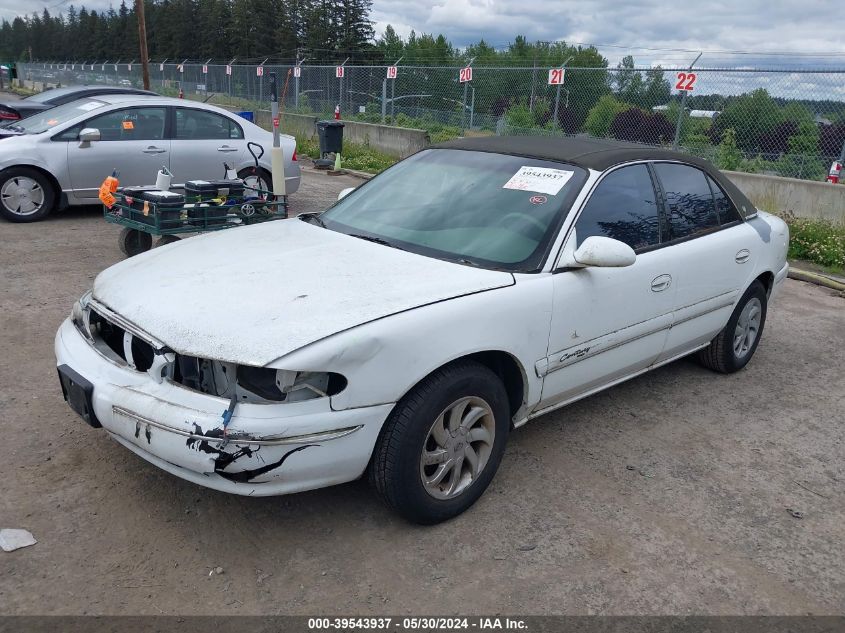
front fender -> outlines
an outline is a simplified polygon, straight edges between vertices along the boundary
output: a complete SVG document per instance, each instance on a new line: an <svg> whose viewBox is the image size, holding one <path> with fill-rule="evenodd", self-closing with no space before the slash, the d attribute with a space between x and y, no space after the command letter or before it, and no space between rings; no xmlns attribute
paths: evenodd
<svg viewBox="0 0 845 633"><path fill-rule="evenodd" d="M332 408L338 410L396 402L426 376L451 361L478 352L501 351L511 355L520 366L525 384L523 410L516 414L519 418L539 401L542 382L533 369L536 362L546 356L552 307L551 275L523 275L515 285L461 297L425 306L373 321L333 335L270 362L270 367L302 371L332 371L344 375L348 381L347 389L332 397Z"/></svg>

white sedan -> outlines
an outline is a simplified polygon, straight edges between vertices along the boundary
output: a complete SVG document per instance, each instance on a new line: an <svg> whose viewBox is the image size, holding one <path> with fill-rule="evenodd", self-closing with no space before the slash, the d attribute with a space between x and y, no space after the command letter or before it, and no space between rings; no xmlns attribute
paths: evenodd
<svg viewBox="0 0 845 633"><path fill-rule="evenodd" d="M142 458L175 475L204 486L245 496L286 494L350 481L367 474L380 496L411 522L436 523L462 513L480 497L498 469L510 431L545 413L693 352L709 368L726 374L744 368L760 342L768 306L787 275L788 228L782 220L759 211L711 164L680 153L597 140L496 137L455 141L417 153L348 194L325 213L205 235L136 256L103 271L57 332L55 350L64 397L76 412Z"/></svg>

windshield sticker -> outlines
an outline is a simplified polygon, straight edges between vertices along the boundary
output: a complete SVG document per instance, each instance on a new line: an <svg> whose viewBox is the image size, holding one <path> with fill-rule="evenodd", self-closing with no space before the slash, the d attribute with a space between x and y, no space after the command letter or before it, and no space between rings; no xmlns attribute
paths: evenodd
<svg viewBox="0 0 845 633"><path fill-rule="evenodd" d="M575 173L571 171L548 168L522 166L502 188L538 192L555 196Z"/></svg>
<svg viewBox="0 0 845 633"><path fill-rule="evenodd" d="M94 102L89 102L81 104L77 106L80 110L89 111L97 108L102 105L100 102L92 101Z"/></svg>
<svg viewBox="0 0 845 633"><path fill-rule="evenodd" d="M529 201L530 203L536 205L545 204L547 201L547 197L545 196L540 195L530 196Z"/></svg>
<svg viewBox="0 0 845 633"><path fill-rule="evenodd" d="M122 128L125 130L132 130L134 129L134 125L133 121L129 120L126 120L122 122Z"/></svg>

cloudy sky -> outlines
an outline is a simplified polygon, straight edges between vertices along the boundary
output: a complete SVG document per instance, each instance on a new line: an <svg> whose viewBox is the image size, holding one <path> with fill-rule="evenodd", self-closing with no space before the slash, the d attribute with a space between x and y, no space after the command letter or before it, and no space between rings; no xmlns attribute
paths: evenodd
<svg viewBox="0 0 845 633"><path fill-rule="evenodd" d="M517 34L523 34L530 40L565 40L569 42L595 43L613 64L630 51L639 62L669 65L692 61L696 53L619 49L614 46L670 49L768 51L815 53L831 59L831 53L838 53L841 65L845 65L845 31L840 4L816 0L707 0L689 1L641 0L630 2L611 0L374 0L372 16L379 32L389 23L403 36L410 32L443 33L456 45L464 45L482 38L494 45L506 45ZM790 56L765 56L780 65L795 60ZM706 56L712 61L729 56L713 53Z"/></svg>
<svg viewBox="0 0 845 633"><path fill-rule="evenodd" d="M378 34L389 23L403 36L411 32L443 33L458 47L482 38L493 45L504 46L520 33L530 40L565 40L569 42L595 43L614 65L623 54L633 53L638 64L684 65L695 57L695 53L669 50L646 50L642 47L661 49L683 49L711 51L734 50L749 51L754 55L730 56L720 53L706 53L701 61L713 66L730 58L731 66L746 61L758 64L762 60L776 66L845 66L845 31L841 4L824 0L701 0L695 2L656 0L621 1L614 0L374 0L372 17ZM55 13L71 2L94 8L109 7L108 0L67 0L60 6L58 0L0 0L0 16L10 19L21 12L41 11L45 6ZM815 57L782 55L769 57L758 53L771 51L819 55Z"/></svg>

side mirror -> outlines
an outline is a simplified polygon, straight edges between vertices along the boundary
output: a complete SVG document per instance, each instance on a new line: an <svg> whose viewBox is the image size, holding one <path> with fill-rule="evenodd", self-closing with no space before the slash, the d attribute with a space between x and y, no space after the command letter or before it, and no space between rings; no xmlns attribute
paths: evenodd
<svg viewBox="0 0 845 633"><path fill-rule="evenodd" d="M83 128L79 134L79 139L80 143L88 143L94 141L99 141L101 138L101 134L99 129L93 128Z"/></svg>
<svg viewBox="0 0 845 633"><path fill-rule="evenodd" d="M591 236L586 238L577 250L573 253L573 257L576 262L584 266L605 267L625 267L634 264L636 260L636 254L630 246L618 240L601 236Z"/></svg>
<svg viewBox="0 0 845 633"><path fill-rule="evenodd" d="M356 189L353 187L348 187L339 192L337 199L338 201L342 199Z"/></svg>

